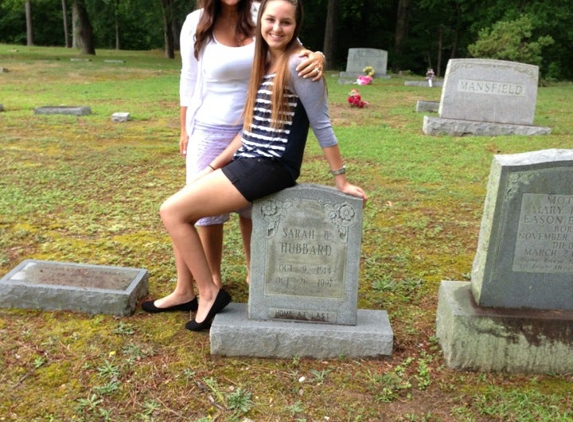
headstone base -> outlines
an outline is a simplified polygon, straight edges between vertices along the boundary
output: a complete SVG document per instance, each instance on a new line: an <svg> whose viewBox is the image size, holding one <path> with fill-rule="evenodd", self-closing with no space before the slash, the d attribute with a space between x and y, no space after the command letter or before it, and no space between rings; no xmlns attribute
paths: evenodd
<svg viewBox="0 0 573 422"><path fill-rule="evenodd" d="M416 106L416 112L430 112L437 113L439 110L439 101L428 101L418 100Z"/></svg>
<svg viewBox="0 0 573 422"><path fill-rule="evenodd" d="M358 321L356 326L351 326L274 321L248 320L247 304L233 303L216 316L210 330L211 355L287 358L301 357L324 358L337 358L341 357L358 358L391 356L393 347L393 334L386 311L378 310L358 310Z"/></svg>
<svg viewBox="0 0 573 422"><path fill-rule="evenodd" d="M470 135L477 136L525 135L527 136L540 135L546 135L551 133L551 128L534 126L509 124L473 121L424 116L423 127L423 133L427 135L439 135L462 136Z"/></svg>
<svg viewBox="0 0 573 422"><path fill-rule="evenodd" d="M0 308L14 308L48 310L67 310L97 314L130 315L134 313L137 301L148 293L148 271L143 269L81 264L31 260L25 260L0 280Z"/></svg>
<svg viewBox="0 0 573 422"><path fill-rule="evenodd" d="M437 314L437 338L441 346L447 365L453 369L488 372L533 373L545 374L549 373L562 374L573 372L573 311L509 310L508 309L479 307L473 299L470 282L452 281L442 281L439 291L439 298Z"/></svg>

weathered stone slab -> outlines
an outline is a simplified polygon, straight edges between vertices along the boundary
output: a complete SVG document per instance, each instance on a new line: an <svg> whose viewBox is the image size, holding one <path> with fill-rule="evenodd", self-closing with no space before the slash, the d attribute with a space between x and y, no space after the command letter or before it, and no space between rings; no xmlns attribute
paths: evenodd
<svg viewBox="0 0 573 422"><path fill-rule="evenodd" d="M573 310L573 150L552 149L518 154L497 155L493 158L478 243L478 247L472 270L472 284L475 300L480 306L514 308Z"/></svg>
<svg viewBox="0 0 573 422"><path fill-rule="evenodd" d="M386 312L381 310L358 310L357 324L353 326L303 323L282 321L259 321L248 319L247 304L232 303L221 313L216 316L210 330L211 355L283 358L306 357L319 358L362 358L392 355L393 343L393 334Z"/></svg>
<svg viewBox="0 0 573 422"><path fill-rule="evenodd" d="M573 372L573 311L515 310L478 307L474 300L471 291L470 283L457 281L442 281L439 291L436 334L448 366L454 369L489 372L535 373L540 374L569 374Z"/></svg>
<svg viewBox="0 0 573 422"><path fill-rule="evenodd" d="M369 48L349 48L348 53L346 71L340 73L340 78L355 79L360 75L364 75L365 74L363 69L370 66L374 69L375 73L374 77L382 78L386 76L387 72L387 58L388 54L385 50Z"/></svg>
<svg viewBox="0 0 573 422"><path fill-rule="evenodd" d="M111 120L115 122L126 122L130 120L130 113L126 112L117 112L112 114Z"/></svg>
<svg viewBox="0 0 573 422"><path fill-rule="evenodd" d="M148 272L144 269L129 268L32 260L25 260L0 280L0 307L49 310L68 310L95 314L99 313L106 314L129 315L134 312L138 299L146 295L148 291Z"/></svg>
<svg viewBox="0 0 573 422"><path fill-rule="evenodd" d="M423 125L423 133L427 135L438 136L438 135L461 136L491 136L514 135L529 136L546 135L551 133L551 128L546 127L496 123L465 120L447 119L430 116L424 116Z"/></svg>
<svg viewBox="0 0 573 422"><path fill-rule="evenodd" d="M358 281L362 232L362 200L341 193L335 188L309 184L301 184L253 202L252 215L253 222L251 272L249 307L249 318L257 320L290 320L350 325L356 325Z"/></svg>
<svg viewBox="0 0 573 422"><path fill-rule="evenodd" d="M404 84L406 86L428 87L442 87L443 85L443 81L434 79L431 86L427 80L425 81L405 81Z"/></svg>
<svg viewBox="0 0 573 422"><path fill-rule="evenodd" d="M538 66L515 62L486 59L450 59L448 63L443 87L439 113L441 118L521 125L532 125L534 120L538 81Z"/></svg>
<svg viewBox="0 0 573 422"><path fill-rule="evenodd" d="M44 107L39 107L34 110L34 114L39 115L69 115L82 116L91 114L91 108L87 106L42 106Z"/></svg>
<svg viewBox="0 0 573 422"><path fill-rule="evenodd" d="M104 60L105 63L125 63L125 60L105 59L107 60Z"/></svg>
<svg viewBox="0 0 573 422"><path fill-rule="evenodd" d="M435 101L428 101L418 100L416 106L416 112L430 112L437 113L439 108L439 102Z"/></svg>

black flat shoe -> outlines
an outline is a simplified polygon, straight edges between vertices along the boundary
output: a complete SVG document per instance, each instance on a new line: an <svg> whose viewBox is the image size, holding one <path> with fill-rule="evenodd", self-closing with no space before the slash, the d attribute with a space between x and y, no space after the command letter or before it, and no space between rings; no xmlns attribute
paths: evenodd
<svg viewBox="0 0 573 422"><path fill-rule="evenodd" d="M198 308L198 302L197 298L190 301L185 303L164 308L160 308L156 307L153 300L144 302L141 305L141 309L149 313L176 312L174 311L196 311Z"/></svg>
<svg viewBox="0 0 573 422"><path fill-rule="evenodd" d="M210 328L212 321L216 314L222 311L231 301L231 296L225 291L221 289L218 293L216 298L207 316L203 322L198 322L195 320L191 320L187 322L185 326L187 330L194 331L199 331Z"/></svg>

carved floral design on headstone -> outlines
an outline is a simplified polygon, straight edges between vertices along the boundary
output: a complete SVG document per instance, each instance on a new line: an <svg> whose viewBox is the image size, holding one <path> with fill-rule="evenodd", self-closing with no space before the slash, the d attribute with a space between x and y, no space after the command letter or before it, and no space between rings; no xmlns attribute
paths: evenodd
<svg viewBox="0 0 573 422"><path fill-rule="evenodd" d="M348 227L354 223L356 219L356 212L354 208L348 203L332 204L327 203L323 205L325 209L328 213L328 217L333 224L337 227L337 231L341 241L346 242L347 239Z"/></svg>

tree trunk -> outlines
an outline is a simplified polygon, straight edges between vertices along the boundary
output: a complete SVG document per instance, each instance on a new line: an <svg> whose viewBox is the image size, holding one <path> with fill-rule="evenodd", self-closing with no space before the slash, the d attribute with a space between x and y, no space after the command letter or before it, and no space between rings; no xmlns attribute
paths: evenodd
<svg viewBox="0 0 573 422"><path fill-rule="evenodd" d="M119 33L120 35L119 24L119 10L120 0L116 0L115 7L115 30L116 46L116 50L120 50L120 40Z"/></svg>
<svg viewBox="0 0 573 422"><path fill-rule="evenodd" d="M336 30L338 19L338 6L339 0L328 0L326 24L323 48L324 53L326 57L326 68L330 69L334 68L335 60Z"/></svg>
<svg viewBox="0 0 573 422"><path fill-rule="evenodd" d="M175 57L173 28L173 0L162 0L163 12L163 17L165 52L165 57L172 59Z"/></svg>
<svg viewBox="0 0 573 422"><path fill-rule="evenodd" d="M71 48L71 45L69 37L69 31L67 17L67 9L66 0L62 0L62 5L63 21L64 31L65 47L67 48Z"/></svg>
<svg viewBox="0 0 573 422"><path fill-rule="evenodd" d="M457 57L457 50L459 45L460 33L460 28L462 24L462 12L459 4L456 3L456 25L454 35L454 39L452 45L452 49L450 58L452 59Z"/></svg>
<svg viewBox="0 0 573 422"><path fill-rule="evenodd" d="M72 7L73 47L80 49L82 54L86 54L95 55L95 42L93 34L93 30L87 11L84 0L73 0Z"/></svg>
<svg viewBox="0 0 573 422"><path fill-rule="evenodd" d="M408 37L408 33L410 16L410 4L411 0L398 0L398 5L396 25L395 36L395 43L394 47L395 53L395 59L392 66L392 70L395 74L400 70L403 60L402 56L404 52L403 50L404 44Z"/></svg>
<svg viewBox="0 0 573 422"><path fill-rule="evenodd" d="M437 65L435 73L437 77L441 76L442 59L443 39L443 26L439 24L438 31L438 50Z"/></svg>
<svg viewBox="0 0 573 422"><path fill-rule="evenodd" d="M31 6L31 2L30 0L26 0L25 5L26 24L27 36L27 46L34 46L33 37L32 13Z"/></svg>

